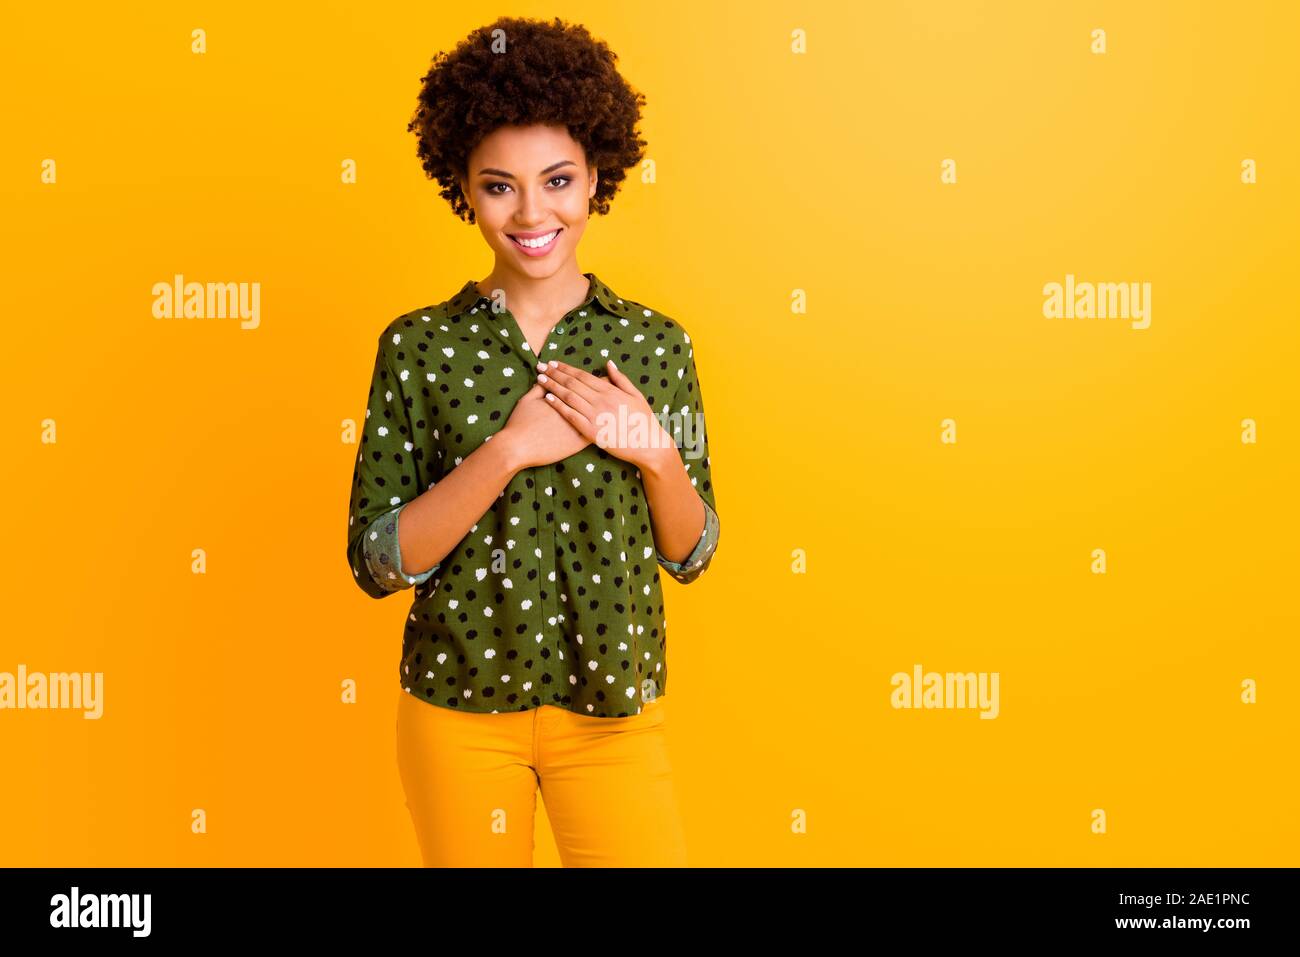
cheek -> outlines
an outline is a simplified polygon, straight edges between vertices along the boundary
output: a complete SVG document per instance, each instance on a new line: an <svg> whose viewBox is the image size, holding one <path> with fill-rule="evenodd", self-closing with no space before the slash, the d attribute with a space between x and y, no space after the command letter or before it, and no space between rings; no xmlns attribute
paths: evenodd
<svg viewBox="0 0 1300 957"><path fill-rule="evenodd" d="M576 211L566 211L565 223L568 236L569 241L575 241L581 237L587 223L586 211L585 207Z"/></svg>
<svg viewBox="0 0 1300 957"><path fill-rule="evenodd" d="M499 232L503 227L504 222L507 217L503 216L496 204L492 203L488 198L480 194L476 199L477 204L475 208L476 223L484 234L491 240L493 234Z"/></svg>
<svg viewBox="0 0 1300 957"><path fill-rule="evenodd" d="M581 230L588 220L589 200L585 193L579 193L575 190L575 195L567 198L563 209L566 225L575 232Z"/></svg>
<svg viewBox="0 0 1300 957"><path fill-rule="evenodd" d="M493 219L488 219L478 216L478 224L485 240L489 246L494 247L509 243L508 239L500 234L504 224L497 222Z"/></svg>

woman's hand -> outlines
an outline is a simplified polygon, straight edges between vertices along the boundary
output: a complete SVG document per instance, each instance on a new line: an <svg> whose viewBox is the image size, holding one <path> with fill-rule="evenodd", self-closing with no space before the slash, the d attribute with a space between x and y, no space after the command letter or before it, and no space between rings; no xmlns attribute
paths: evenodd
<svg viewBox="0 0 1300 957"><path fill-rule="evenodd" d="M504 440L512 446L516 464L521 468L551 464L576 453L590 444L590 440L585 437L542 398L546 391L536 382L517 402L506 424L497 435L496 441Z"/></svg>
<svg viewBox="0 0 1300 957"><path fill-rule="evenodd" d="M664 459L666 449L672 449L673 458L677 459L675 441L655 416L647 401L633 382L617 368L612 360L608 361L608 380L566 363L553 360L548 363L538 363L539 382L546 390L546 399L576 431L588 441L639 467L647 467Z"/></svg>

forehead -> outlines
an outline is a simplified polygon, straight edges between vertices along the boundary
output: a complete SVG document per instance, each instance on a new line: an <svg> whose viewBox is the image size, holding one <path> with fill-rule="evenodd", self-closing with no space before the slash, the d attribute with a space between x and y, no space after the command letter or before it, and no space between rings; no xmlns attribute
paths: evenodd
<svg viewBox="0 0 1300 957"><path fill-rule="evenodd" d="M524 175L538 172L565 158L580 164L584 161L581 147L564 126L535 124L524 126L516 125L500 127L489 134L472 149L469 156L470 172L475 175L485 165Z"/></svg>

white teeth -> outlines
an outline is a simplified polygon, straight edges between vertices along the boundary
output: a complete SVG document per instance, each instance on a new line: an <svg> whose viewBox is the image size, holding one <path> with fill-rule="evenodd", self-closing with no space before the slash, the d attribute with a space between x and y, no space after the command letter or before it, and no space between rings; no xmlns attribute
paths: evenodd
<svg viewBox="0 0 1300 957"><path fill-rule="evenodd" d="M511 237L516 242L530 248L542 248L549 244L558 234L558 229L549 234L531 240L521 239L517 237Z"/></svg>

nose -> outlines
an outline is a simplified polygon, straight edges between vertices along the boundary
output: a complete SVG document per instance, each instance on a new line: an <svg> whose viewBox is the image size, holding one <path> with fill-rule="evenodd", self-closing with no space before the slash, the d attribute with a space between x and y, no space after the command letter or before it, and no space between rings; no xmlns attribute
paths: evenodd
<svg viewBox="0 0 1300 957"><path fill-rule="evenodd" d="M544 197L538 190L527 188L519 192L519 200L514 217L518 225L523 229L528 229L546 220L547 214Z"/></svg>

